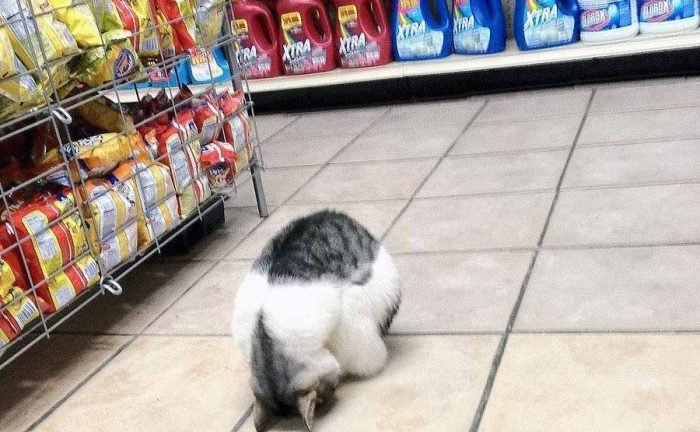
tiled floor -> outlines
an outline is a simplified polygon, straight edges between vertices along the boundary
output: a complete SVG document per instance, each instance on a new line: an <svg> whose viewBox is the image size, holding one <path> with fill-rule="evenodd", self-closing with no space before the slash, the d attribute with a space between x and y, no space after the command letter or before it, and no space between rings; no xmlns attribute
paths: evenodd
<svg viewBox="0 0 700 432"><path fill-rule="evenodd" d="M304 115L275 115L258 118L266 164L264 178L271 215L264 221L257 219L250 180L239 185L237 196L228 202L226 225L180 257L155 259L128 278L122 297L100 299L63 327L62 333L34 348L0 373L0 431L230 432L252 431L246 363L230 339L230 313L237 284L267 239L292 218L330 206L345 211L363 222L393 253L403 281L404 302L387 341L391 355L387 368L374 379L344 383L332 410L318 420L316 432L457 431L461 432L700 431L700 96L700 79L675 79L490 96L450 102L359 109ZM278 423L276 431L302 430L298 419Z"/></svg>

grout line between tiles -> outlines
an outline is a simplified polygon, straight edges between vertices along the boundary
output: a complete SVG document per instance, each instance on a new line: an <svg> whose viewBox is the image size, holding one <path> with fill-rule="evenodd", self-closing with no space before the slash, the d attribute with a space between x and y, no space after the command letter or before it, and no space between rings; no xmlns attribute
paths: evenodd
<svg viewBox="0 0 700 432"><path fill-rule="evenodd" d="M490 371L478 406L471 426L469 432L478 432L486 408L495 382L496 376L503 358L509 337L514 325L535 265L539 254L539 249L542 245L550 222L552 218L564 179L575 150L577 142L580 137L588 116L588 114L596 94L596 90L594 88L590 93L588 102L582 119L557 184L555 193L547 216L537 244L537 249L534 253L522 283L517 297L513 307L504 333L500 341L493 358Z"/></svg>
<svg viewBox="0 0 700 432"><path fill-rule="evenodd" d="M217 264L212 261L212 265L207 268L198 279L194 281L162 311L155 318L151 320L137 333L133 335L113 353L109 356L92 371L65 395L44 412L41 416L28 427L24 432L29 432L33 431L45 420L81 389L95 376L103 370L107 365L136 341L142 333L162 316L176 303L190 291L198 282L209 274Z"/></svg>
<svg viewBox="0 0 700 432"><path fill-rule="evenodd" d="M244 425L249 417L252 413L253 409L253 404L251 403L250 405L236 423L231 430L231 432L238 432Z"/></svg>
<svg viewBox="0 0 700 432"><path fill-rule="evenodd" d="M533 330L524 329L520 330L515 330L511 332L513 334L528 335L532 334L537 335L604 335L634 335L638 334L659 335L670 335L674 334L691 335L700 334L700 329L693 330L691 329L670 329L666 330L640 329L616 329L608 330L586 329L578 330L574 329L570 330L564 329L542 330Z"/></svg>
<svg viewBox="0 0 700 432"><path fill-rule="evenodd" d="M650 138L642 138L634 140L611 141L607 142L600 142L581 143L576 146L580 149L589 149L607 147L630 146L636 145L672 143L687 141L700 141L700 135L686 135L688 136L683 136L667 138L654 137Z"/></svg>
<svg viewBox="0 0 700 432"><path fill-rule="evenodd" d="M393 228L400 218L405 212L410 205L416 198L419 192L438 168L442 162L457 144L460 138L469 128L483 111L490 101L490 98L485 98L482 102L481 106L475 111L471 118L448 147L438 159L436 164L431 169L414 191L405 204L391 222L380 239L383 241Z"/></svg>
<svg viewBox="0 0 700 432"><path fill-rule="evenodd" d="M700 178L694 179L669 180L665 181L648 181L632 182L612 184L591 185L571 186L562 188L563 191L581 191L604 190L615 189L636 188L658 186L689 185L700 183Z"/></svg>

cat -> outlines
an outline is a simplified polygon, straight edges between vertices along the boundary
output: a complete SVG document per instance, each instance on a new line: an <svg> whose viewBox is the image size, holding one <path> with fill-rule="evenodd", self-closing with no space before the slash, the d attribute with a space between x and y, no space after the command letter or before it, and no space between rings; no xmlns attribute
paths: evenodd
<svg viewBox="0 0 700 432"><path fill-rule="evenodd" d="M386 334L401 302L398 272L388 252L362 225L343 213L325 210L292 221L273 237L253 263L236 296L232 324L234 339L250 361L252 390L255 397L253 419L256 431L264 432L281 416L299 413L307 430L311 430L316 406L333 399L335 390L343 376L369 377L379 372L387 362L387 350L382 336Z"/></svg>

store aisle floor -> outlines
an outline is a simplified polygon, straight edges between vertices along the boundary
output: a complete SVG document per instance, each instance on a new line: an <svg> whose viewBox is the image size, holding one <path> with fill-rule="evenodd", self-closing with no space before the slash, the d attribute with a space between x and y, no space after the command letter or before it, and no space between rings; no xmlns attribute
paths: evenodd
<svg viewBox="0 0 700 432"><path fill-rule="evenodd" d="M228 432L253 430L248 416L252 400L246 363L228 335L234 291L251 261L271 234L293 218L327 206L343 210L363 222L393 253L402 277L404 300L387 342L391 353L387 368L373 380L345 382L331 411L318 419L315 432L428 431L493 432L538 431L700 431L700 265L700 79L673 79L490 96L455 101L298 115L261 116L258 120L267 170L263 175L271 214L265 222L257 218L250 180L242 182L226 209L227 223L182 257L154 259L127 279L123 296L99 299L52 337L0 373L0 431ZM276 431L302 430L299 420L278 423Z"/></svg>

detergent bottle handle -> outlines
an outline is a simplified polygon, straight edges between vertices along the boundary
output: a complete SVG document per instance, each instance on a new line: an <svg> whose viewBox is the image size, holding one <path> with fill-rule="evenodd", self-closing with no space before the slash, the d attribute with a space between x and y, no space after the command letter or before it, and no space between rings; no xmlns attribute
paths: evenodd
<svg viewBox="0 0 700 432"><path fill-rule="evenodd" d="M265 49L269 50L273 49L277 42L276 26L272 19L272 15L262 12L259 15L261 16L264 29L266 35L268 36L269 40L265 39Z"/></svg>
<svg viewBox="0 0 700 432"><path fill-rule="evenodd" d="M326 12L322 6L316 6L308 10L311 12L315 11L319 14L319 18L320 24L323 28L324 32L324 35L319 34L317 28L313 24L313 19L308 20L311 34L318 44L325 42L330 38L332 38L332 27L328 16Z"/></svg>
<svg viewBox="0 0 700 432"><path fill-rule="evenodd" d="M374 19L378 25L379 29L378 37L384 37L387 33L389 31L387 23L388 23L388 20L385 9L382 3L382 0L370 0L368 4L371 4L372 8L371 12L373 13Z"/></svg>

